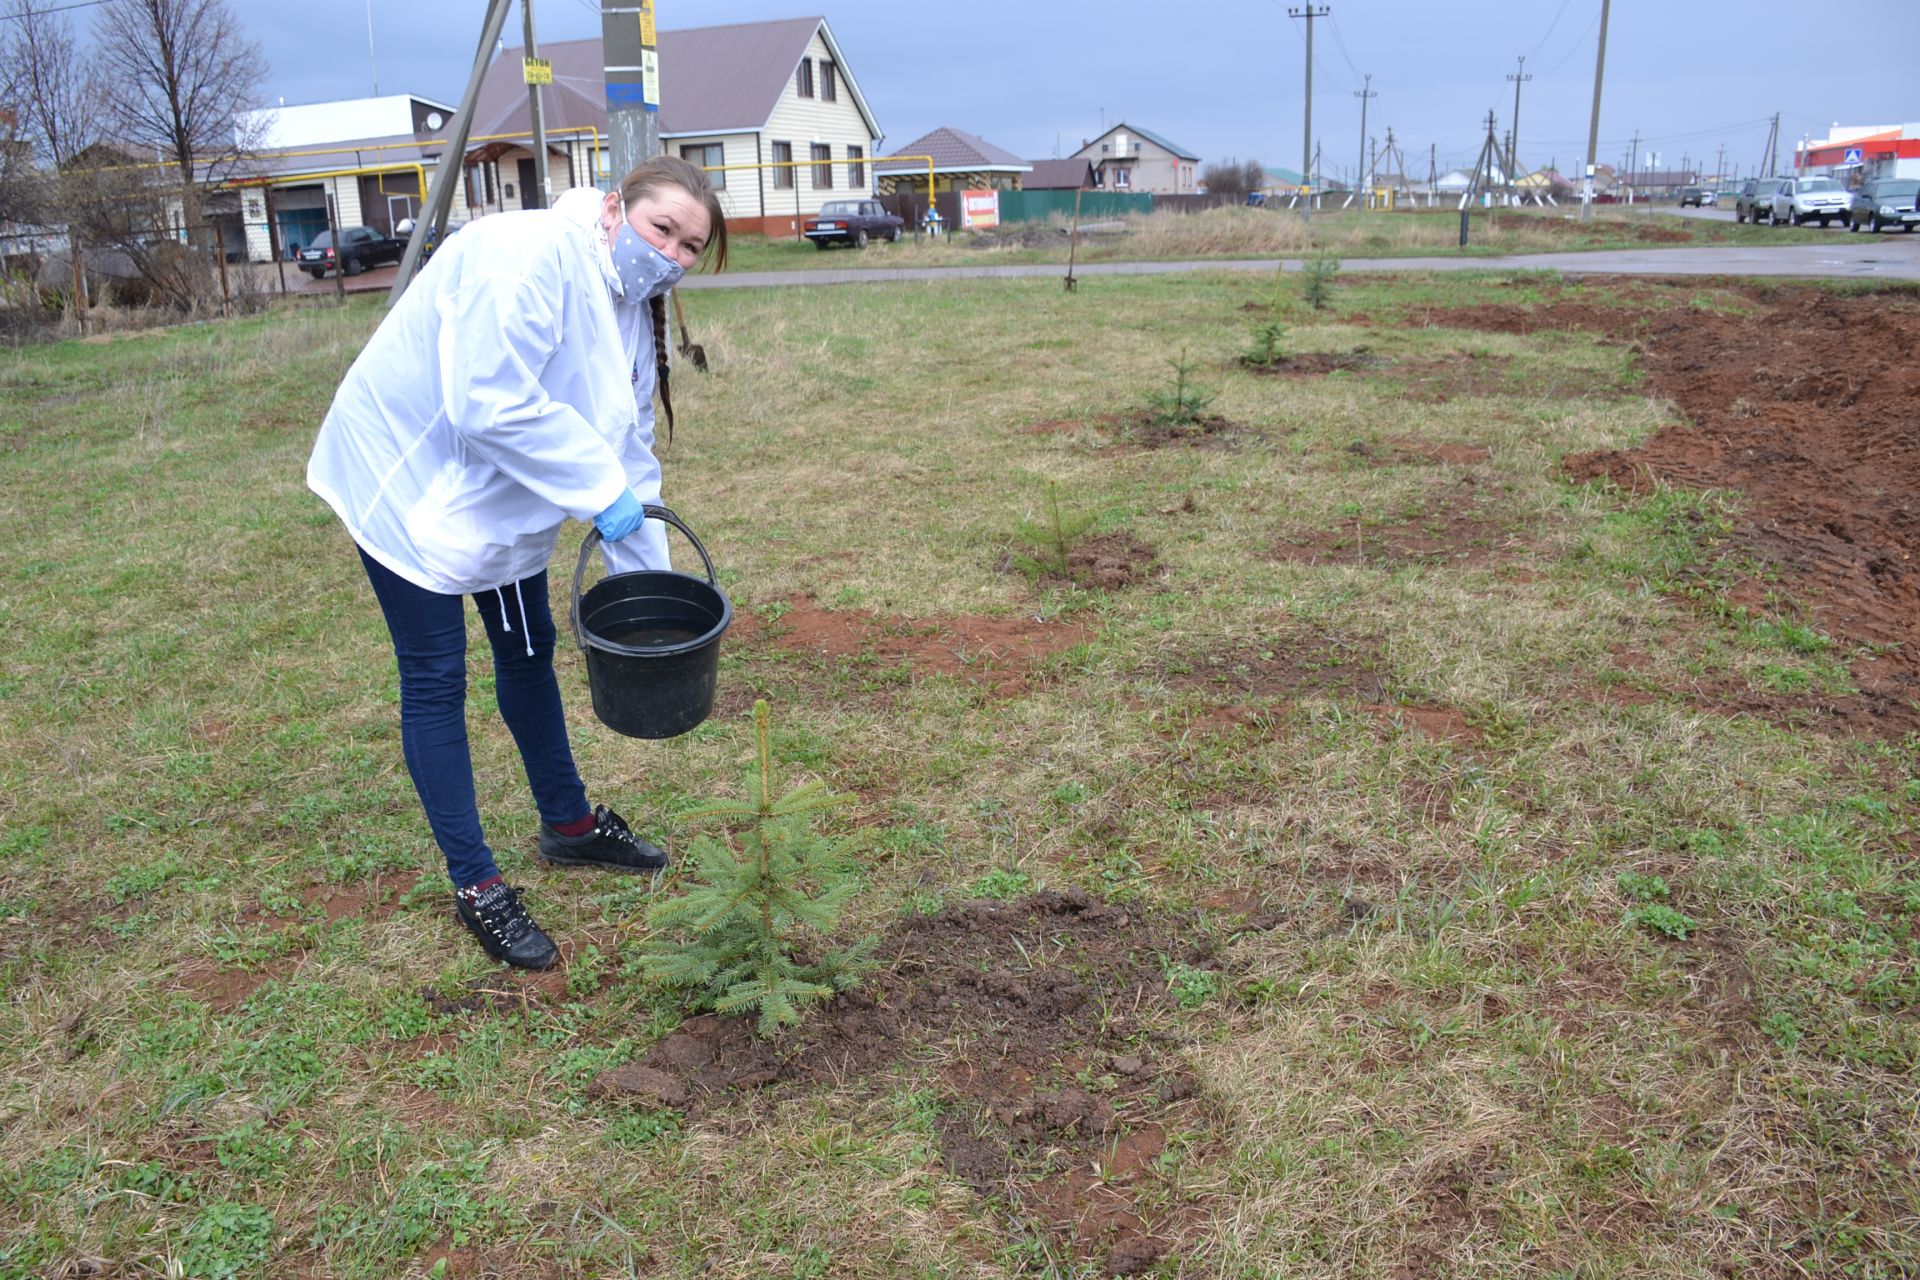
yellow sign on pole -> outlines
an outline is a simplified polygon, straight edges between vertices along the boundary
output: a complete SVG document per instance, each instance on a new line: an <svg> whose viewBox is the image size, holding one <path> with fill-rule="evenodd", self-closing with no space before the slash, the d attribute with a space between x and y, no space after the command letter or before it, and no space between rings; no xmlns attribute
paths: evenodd
<svg viewBox="0 0 1920 1280"><path fill-rule="evenodd" d="M657 47L657 40L654 9L651 0L641 0L639 7L639 19L642 45L649 47Z"/></svg>
<svg viewBox="0 0 1920 1280"><path fill-rule="evenodd" d="M553 79L551 60L529 57L523 59L523 82L529 85L552 85Z"/></svg>

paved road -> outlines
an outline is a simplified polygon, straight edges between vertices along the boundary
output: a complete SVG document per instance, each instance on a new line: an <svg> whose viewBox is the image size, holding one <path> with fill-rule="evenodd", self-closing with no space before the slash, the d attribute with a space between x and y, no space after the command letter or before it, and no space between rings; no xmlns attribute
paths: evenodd
<svg viewBox="0 0 1920 1280"><path fill-rule="evenodd" d="M1344 271L1549 270L1571 274L1722 275L1909 280L1920 281L1920 233L1892 233L1873 236L1809 226L1806 244L1762 247L1681 247L1473 257L1443 256L1344 259ZM716 276L689 276L680 287L690 290L992 278L1063 277L1063 263L948 267L802 270L778 272L731 272ZM1259 272L1298 271L1305 264L1300 260L1259 259L1078 264L1076 276L1149 275L1215 270ZM396 269L383 266L346 281L348 292L385 292L391 285ZM312 295L333 293L333 277L318 283L289 267L288 291ZM1728 211L1687 209L1684 216L1731 219ZM266 289L277 291L277 274L261 282Z"/></svg>
<svg viewBox="0 0 1920 1280"><path fill-rule="evenodd" d="M1576 274L1725 275L1901 280L1920 281L1920 234L1860 236L1808 227L1808 244L1773 247L1683 247L1472 257L1443 256L1345 259L1341 269L1356 272L1423 270L1550 270ZM689 276L680 287L689 290L986 278L1060 277L1066 272L1063 264L924 268L856 269L728 273L718 276ZM1302 260L1257 260L1079 264L1075 276L1146 275L1216 270L1264 272L1300 270Z"/></svg>

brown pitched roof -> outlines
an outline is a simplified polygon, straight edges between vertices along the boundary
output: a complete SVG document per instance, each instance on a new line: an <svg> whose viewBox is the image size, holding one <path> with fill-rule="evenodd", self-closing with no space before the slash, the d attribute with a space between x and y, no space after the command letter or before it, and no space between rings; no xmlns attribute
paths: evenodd
<svg viewBox="0 0 1920 1280"><path fill-rule="evenodd" d="M977 136L949 127L940 127L909 143L894 149L893 154L901 156L930 155L936 171L967 171L988 168L1016 168L1024 172L1031 168L1029 162ZM904 172L916 169L925 162L902 161L888 164L883 157L875 166L877 172Z"/></svg>
<svg viewBox="0 0 1920 1280"><path fill-rule="evenodd" d="M1092 165L1085 158L1065 158L1061 159L1044 159L1030 161L1032 173L1021 180L1023 189L1034 190L1065 189L1070 190L1093 186Z"/></svg>
<svg viewBox="0 0 1920 1280"><path fill-rule="evenodd" d="M752 130L765 125L824 18L814 16L767 22L734 24L659 33L661 77L660 132L672 135ZM605 131L607 121L601 40L587 39L540 45L540 56L553 64L554 82L543 95L545 122L550 130L591 125ZM490 64L483 81L473 123L472 137L526 132L530 128L527 91L521 77L522 45L504 49ZM842 65L841 84L873 127L872 117Z"/></svg>

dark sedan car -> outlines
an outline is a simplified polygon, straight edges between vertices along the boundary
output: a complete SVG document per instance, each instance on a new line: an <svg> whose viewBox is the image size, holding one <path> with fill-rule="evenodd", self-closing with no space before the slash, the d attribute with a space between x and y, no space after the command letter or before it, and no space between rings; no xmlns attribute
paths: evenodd
<svg viewBox="0 0 1920 1280"><path fill-rule="evenodd" d="M1848 216L1848 231L1857 231L1864 227L1875 233L1891 227L1902 227L1910 233L1920 224L1920 180L1906 179L1882 179L1867 182L1853 196Z"/></svg>
<svg viewBox="0 0 1920 1280"><path fill-rule="evenodd" d="M803 234L823 251L832 243L846 243L863 249L871 239L899 240L904 227L903 219L891 213L877 200L864 199L826 202L816 217L805 220Z"/></svg>
<svg viewBox="0 0 1920 1280"><path fill-rule="evenodd" d="M318 234L312 243L298 251L298 266L317 280L338 266L346 276L359 275L369 267L388 262L399 263L405 248L404 242L386 236L372 227L358 226L344 229L340 235L341 251L336 255L333 233L329 231Z"/></svg>

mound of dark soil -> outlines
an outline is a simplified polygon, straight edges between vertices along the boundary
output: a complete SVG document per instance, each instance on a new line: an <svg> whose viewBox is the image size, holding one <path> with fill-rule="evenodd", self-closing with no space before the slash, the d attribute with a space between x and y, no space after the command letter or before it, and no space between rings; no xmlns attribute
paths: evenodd
<svg viewBox="0 0 1920 1280"><path fill-rule="evenodd" d="M1135 1200L1171 1130L1206 1131L1211 1125L1194 1080L1179 1060L1166 965L1216 966L1211 939L1183 917L1145 917L1070 889L1009 902L971 901L904 922L882 944L878 971L861 990L838 998L783 1038L762 1041L739 1019L696 1017L654 1047L644 1060L606 1072L591 1087L601 1097L627 1096L696 1113L736 1104L741 1091L777 1086L846 1086L847 1082L925 1060L941 1063L938 1139L951 1171L987 1198L1014 1197L1015 1207L1084 1258L1099 1258L1114 1274L1135 1274L1177 1247L1183 1227L1197 1220L1198 1204L1157 1212L1150 1229Z"/></svg>

